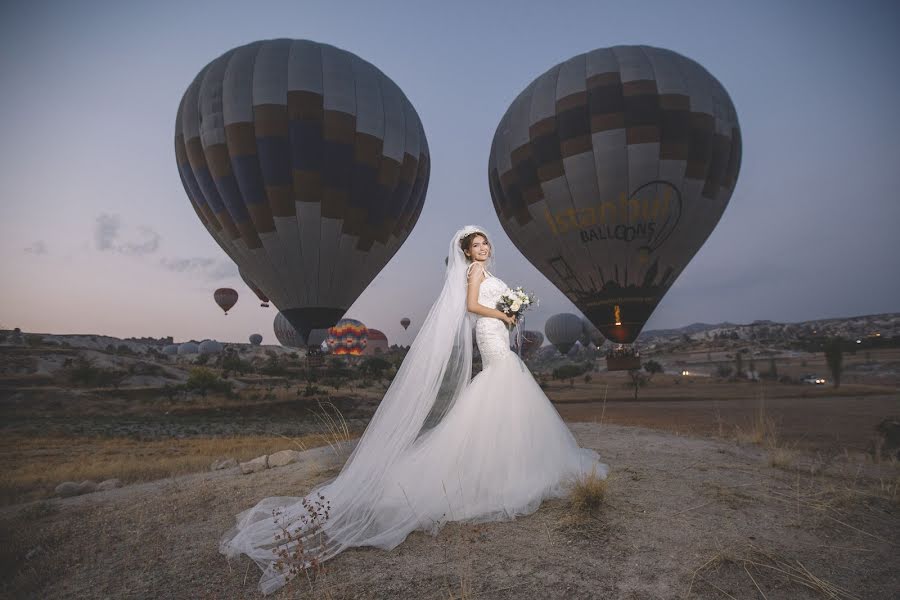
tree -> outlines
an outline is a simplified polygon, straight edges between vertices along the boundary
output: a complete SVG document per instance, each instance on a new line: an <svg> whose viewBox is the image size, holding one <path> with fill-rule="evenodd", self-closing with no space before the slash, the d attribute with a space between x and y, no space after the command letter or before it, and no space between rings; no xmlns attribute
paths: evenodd
<svg viewBox="0 0 900 600"><path fill-rule="evenodd" d="M590 368L577 364L566 364L553 370L552 375L554 380L570 380L570 387L574 387L574 379L585 373Z"/></svg>
<svg viewBox="0 0 900 600"><path fill-rule="evenodd" d="M843 370L843 340L839 337L833 337L828 339L825 344L824 351L826 362L831 373L833 381L833 385L835 388L839 387L841 377Z"/></svg>
<svg viewBox="0 0 900 600"><path fill-rule="evenodd" d="M650 377L642 373L640 369L632 369L628 371L631 381L631 385L634 391L634 400L637 401L639 388L649 384Z"/></svg>
<svg viewBox="0 0 900 600"><path fill-rule="evenodd" d="M643 364L644 368L651 378L655 374L663 372L663 368L660 363L654 360L649 360Z"/></svg>

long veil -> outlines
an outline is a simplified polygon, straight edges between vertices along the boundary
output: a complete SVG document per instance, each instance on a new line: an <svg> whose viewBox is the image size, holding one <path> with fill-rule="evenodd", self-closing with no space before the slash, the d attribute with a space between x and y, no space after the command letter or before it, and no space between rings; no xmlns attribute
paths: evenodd
<svg viewBox="0 0 900 600"><path fill-rule="evenodd" d="M468 226L454 233L450 241L444 283L404 361L354 450L337 476L315 488L304 497L267 497L237 516L237 523L220 540L220 551L228 556L247 555L264 570L258 588L266 595L283 586L293 574L278 563L280 556L293 555L298 543L295 536L277 538L286 530L293 531L311 516L308 507L321 496L330 504L328 515L315 539L304 539L304 550L315 542L314 555L318 561L327 560L349 547L367 545L390 548L400 542L390 532L402 530L416 516L406 513L383 514L377 510L388 470L419 437L426 434L447 415L471 378L473 317L466 311L466 283L468 262L460 247L459 238L474 231L485 232L482 227Z"/></svg>

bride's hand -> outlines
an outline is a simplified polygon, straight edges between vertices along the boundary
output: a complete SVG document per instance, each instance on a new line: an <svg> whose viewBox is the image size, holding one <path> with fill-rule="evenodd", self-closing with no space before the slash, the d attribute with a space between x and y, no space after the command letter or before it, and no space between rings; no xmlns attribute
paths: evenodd
<svg viewBox="0 0 900 600"><path fill-rule="evenodd" d="M511 327L515 325L516 321L516 319L515 315L509 315L505 313L501 313L502 315L501 320L505 322L507 325Z"/></svg>

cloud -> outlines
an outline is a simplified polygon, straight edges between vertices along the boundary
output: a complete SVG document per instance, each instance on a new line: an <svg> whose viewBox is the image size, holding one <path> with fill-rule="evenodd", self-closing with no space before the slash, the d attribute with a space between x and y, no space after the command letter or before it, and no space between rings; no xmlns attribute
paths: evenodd
<svg viewBox="0 0 900 600"><path fill-rule="evenodd" d="M149 227L143 226L137 228L137 235L129 240L120 240L120 233L122 229L122 222L119 215L102 213L95 220L94 234L95 244L98 250L116 252L131 256L141 256L154 253L159 249L161 237L159 233Z"/></svg>
<svg viewBox="0 0 900 600"><path fill-rule="evenodd" d="M47 244L39 239L31 244L31 246L24 248L24 252L31 254L38 255L42 255L47 253Z"/></svg>
<svg viewBox="0 0 900 600"><path fill-rule="evenodd" d="M238 276L238 270L236 265L232 262L218 259L201 257L192 257L190 258L176 258L172 259L162 258L160 261L161 266L169 271L181 273L189 273L198 275L210 281L214 281L232 278Z"/></svg>

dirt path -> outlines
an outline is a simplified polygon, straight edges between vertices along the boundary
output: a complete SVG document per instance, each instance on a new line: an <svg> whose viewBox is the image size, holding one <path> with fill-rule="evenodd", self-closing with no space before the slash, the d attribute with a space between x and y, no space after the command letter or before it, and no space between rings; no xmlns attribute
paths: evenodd
<svg viewBox="0 0 900 600"><path fill-rule="evenodd" d="M807 569L807 586L839 586L850 595L830 597L893 598L900 589L900 509L897 486L900 469L896 464L864 464L836 458L825 465L808 455L777 456L780 467L770 466L768 450L722 440L693 438L635 427L572 423L572 429L582 445L597 449L611 468L606 504L592 516L578 516L564 499L545 503L536 514L510 522L476 526L450 523L435 538L417 531L392 553L374 549L351 549L328 563L329 572L312 585L298 578L272 598L727 598L829 598L785 575ZM262 598L254 589L260 572L247 558L229 563L217 551L218 537L232 524L234 515L266 495L297 495L336 473L339 461L327 451L313 450L301 463L244 476L233 470L191 475L63 500L52 500L5 508L0 513L3 541L3 596L46 598Z"/></svg>

